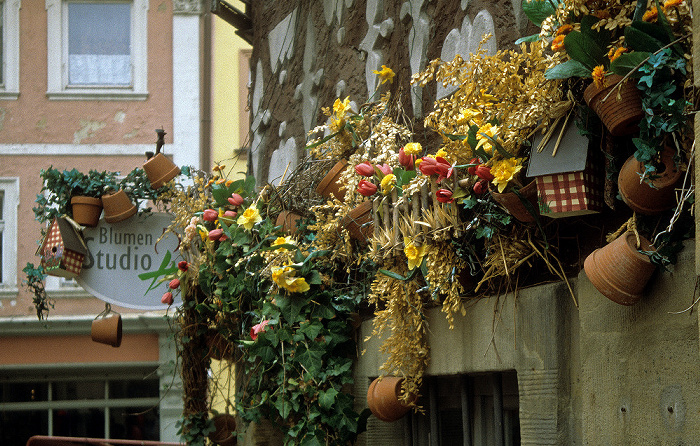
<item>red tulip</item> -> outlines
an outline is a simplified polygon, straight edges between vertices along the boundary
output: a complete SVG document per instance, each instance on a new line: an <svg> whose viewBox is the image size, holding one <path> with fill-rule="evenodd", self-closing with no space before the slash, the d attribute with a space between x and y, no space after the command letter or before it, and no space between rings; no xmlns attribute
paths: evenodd
<svg viewBox="0 0 700 446"><path fill-rule="evenodd" d="M369 181L363 179L359 181L358 187L358 191L361 195L365 196L369 196L374 195L377 191L377 186L373 183Z"/></svg>
<svg viewBox="0 0 700 446"><path fill-rule="evenodd" d="M477 158L472 158L468 163L473 165L467 169L469 174L472 175L476 175L476 171L477 167L481 164L480 160Z"/></svg>
<svg viewBox="0 0 700 446"><path fill-rule="evenodd" d="M173 296L174 295L170 292L165 292L167 293L164 293L161 299L161 303L169 305L172 305L174 301Z"/></svg>
<svg viewBox="0 0 700 446"><path fill-rule="evenodd" d="M419 165L419 170L425 175L439 174L437 181L439 184L442 180L451 176L453 172L453 166L442 157L431 158L433 157L423 157Z"/></svg>
<svg viewBox="0 0 700 446"><path fill-rule="evenodd" d="M475 172L476 176L484 180L488 180L489 181L493 179L494 179L494 177L491 173L490 171L490 167L484 165L480 165L476 167Z"/></svg>
<svg viewBox="0 0 700 446"><path fill-rule="evenodd" d="M450 203L454 201L452 198L453 193L450 190L441 188L436 191L436 199L441 203Z"/></svg>
<svg viewBox="0 0 700 446"><path fill-rule="evenodd" d="M231 219L235 218L237 214L235 211L228 210L224 212L223 216L227 218Z"/></svg>
<svg viewBox="0 0 700 446"><path fill-rule="evenodd" d="M224 236L223 231L223 229L217 228L219 229L214 229L210 231L209 230L208 237L210 240L215 241L219 240Z"/></svg>
<svg viewBox="0 0 700 446"><path fill-rule="evenodd" d="M393 173L393 169L388 164L385 164L381 165L377 165L377 167L384 175L388 175Z"/></svg>
<svg viewBox="0 0 700 446"><path fill-rule="evenodd" d="M228 198L228 202L232 205L235 206L239 206L243 204L244 200L242 196L236 193L232 193L231 197Z"/></svg>
<svg viewBox="0 0 700 446"><path fill-rule="evenodd" d="M374 167L367 161L366 161L355 166L356 173L365 177L370 177L374 175L375 171L374 172Z"/></svg>
<svg viewBox="0 0 700 446"><path fill-rule="evenodd" d="M400 164L408 170L414 170L415 166L414 167L415 159L415 155L410 155L406 154L404 149L403 147L399 150L399 154L398 159Z"/></svg>
<svg viewBox="0 0 700 446"><path fill-rule="evenodd" d="M177 289L180 285L180 280L176 278L170 281L169 285L168 285L170 289Z"/></svg>
<svg viewBox="0 0 700 446"><path fill-rule="evenodd" d="M213 222L214 221L218 218L218 211L217 211L213 209L208 209L204 211L203 210L202 219L205 221Z"/></svg>
<svg viewBox="0 0 700 446"><path fill-rule="evenodd" d="M484 193L488 190L488 181L484 179L478 181L473 187L474 194L475 193L479 195L480 195Z"/></svg>
<svg viewBox="0 0 700 446"><path fill-rule="evenodd" d="M178 263L178 269L184 272L186 272L188 269L189 265L187 261L183 260Z"/></svg>

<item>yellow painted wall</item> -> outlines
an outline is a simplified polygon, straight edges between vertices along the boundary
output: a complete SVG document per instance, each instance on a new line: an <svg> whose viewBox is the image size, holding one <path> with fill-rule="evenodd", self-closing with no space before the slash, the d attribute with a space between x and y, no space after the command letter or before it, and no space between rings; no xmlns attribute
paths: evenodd
<svg viewBox="0 0 700 446"><path fill-rule="evenodd" d="M247 128L248 112L240 105L246 103L246 86L249 80L245 73L241 77L240 62L243 52L249 51L253 48L241 38L235 34L235 28L215 15L212 19L212 142L212 162L226 165L229 180L245 176L247 155L236 156L236 150L248 144L248 133L240 127ZM245 5L239 1L231 1L232 5L242 11L246 10Z"/></svg>

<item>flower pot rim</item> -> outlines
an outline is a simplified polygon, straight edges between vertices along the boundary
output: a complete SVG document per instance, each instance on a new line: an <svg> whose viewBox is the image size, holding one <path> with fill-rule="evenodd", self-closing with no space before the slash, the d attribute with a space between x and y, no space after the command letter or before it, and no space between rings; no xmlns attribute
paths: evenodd
<svg viewBox="0 0 700 446"><path fill-rule="evenodd" d="M334 165L317 185L316 190L319 194L328 187L331 182L335 180L336 175L346 167L348 163L346 159L341 159Z"/></svg>
<svg viewBox="0 0 700 446"><path fill-rule="evenodd" d="M79 203L78 204L102 206L101 197L95 197L79 195L75 195L71 197L70 203L73 204Z"/></svg>

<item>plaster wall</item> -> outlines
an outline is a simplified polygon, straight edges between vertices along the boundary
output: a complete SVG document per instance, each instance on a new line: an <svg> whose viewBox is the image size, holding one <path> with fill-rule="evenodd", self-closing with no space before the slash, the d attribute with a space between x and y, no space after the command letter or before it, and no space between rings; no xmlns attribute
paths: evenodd
<svg viewBox="0 0 700 446"><path fill-rule="evenodd" d="M683 250L674 273L658 272L653 276L642 301L633 307L622 306L607 299L594 288L583 271L572 282L578 306L574 304L565 284L557 283L520 290L517 297L511 294L479 300L468 306L466 317L456 317L454 330L450 330L439 308L429 310L428 316L431 362L426 375L439 376L513 370L517 371L521 445L570 445L581 444L629 445L652 444L665 445L696 444L700 426L700 375L698 352L698 321L694 312L684 310L691 306L695 297L694 245L691 241ZM359 348L366 353L360 357L356 370L356 392L359 408L367 404L363 397L371 378L378 376L384 358L379 353L379 340L372 338ZM384 444L382 438L404 438L402 422L384 423L371 417L367 433L362 435L365 446ZM361 340L370 334L372 321L362 325Z"/></svg>
<svg viewBox="0 0 700 446"><path fill-rule="evenodd" d="M47 85L47 15L44 2L26 1L20 6L20 96L15 100L0 100L0 144L72 143L81 144L139 144L155 142L154 129L164 127L167 131L173 127L172 72L172 28L173 12L171 2L152 2L148 11L148 98L143 101L100 101L50 100L46 97ZM172 132L166 136L166 143L172 143Z"/></svg>

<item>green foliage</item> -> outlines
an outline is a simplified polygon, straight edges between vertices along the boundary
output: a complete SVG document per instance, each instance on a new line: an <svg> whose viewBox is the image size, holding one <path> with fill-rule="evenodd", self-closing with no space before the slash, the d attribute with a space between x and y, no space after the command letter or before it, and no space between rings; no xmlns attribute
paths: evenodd
<svg viewBox="0 0 700 446"><path fill-rule="evenodd" d="M209 417L208 412L191 414L176 422L177 433L179 434L182 441L189 446L207 446L207 435L215 430L212 420Z"/></svg>
<svg viewBox="0 0 700 446"><path fill-rule="evenodd" d="M45 290L44 281L46 275L43 266L36 267L31 263L28 262L22 271L26 274L26 278L23 281L23 285L27 287L33 294L33 303L36 309L37 317L41 320L45 318L54 306L53 300L48 297Z"/></svg>

